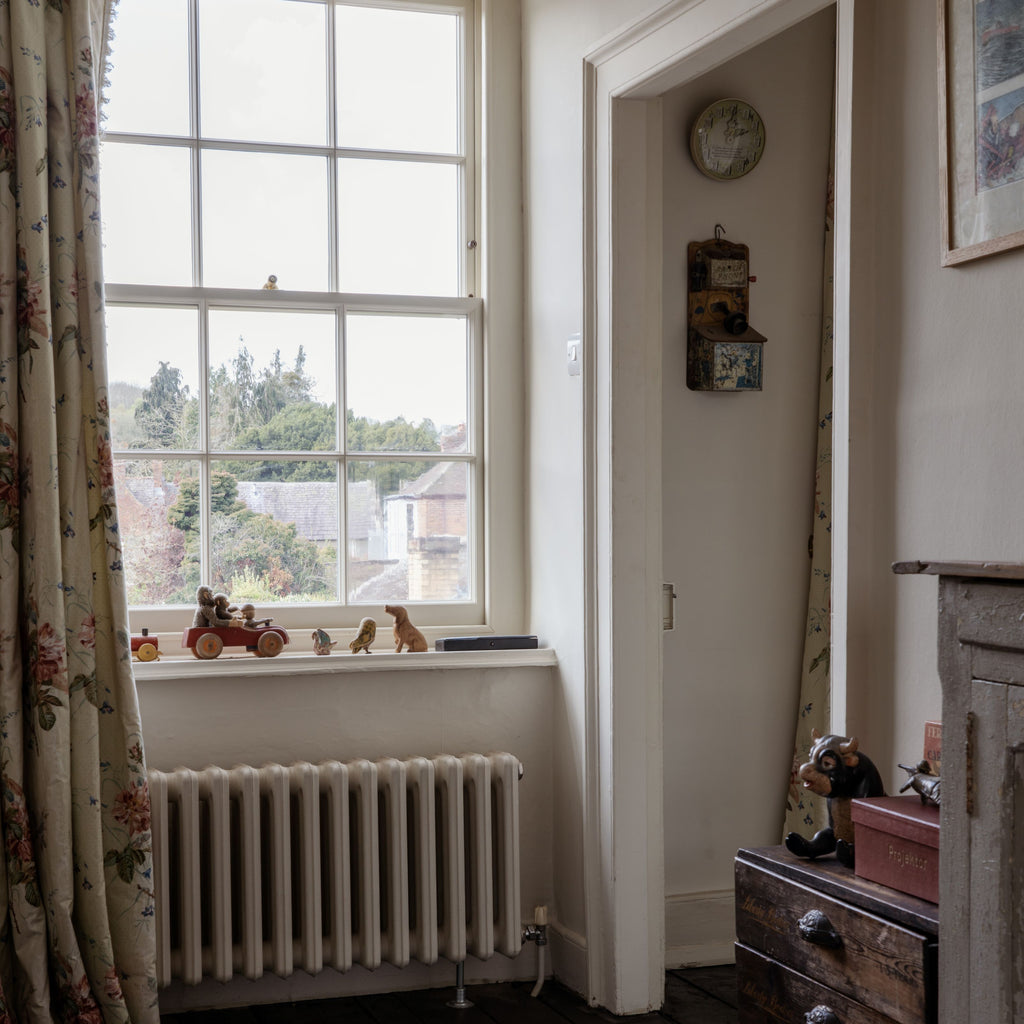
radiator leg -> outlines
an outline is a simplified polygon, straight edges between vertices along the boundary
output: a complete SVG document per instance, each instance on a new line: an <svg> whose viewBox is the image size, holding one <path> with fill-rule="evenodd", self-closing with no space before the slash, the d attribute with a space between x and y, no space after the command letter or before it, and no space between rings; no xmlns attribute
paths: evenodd
<svg viewBox="0 0 1024 1024"><path fill-rule="evenodd" d="M455 998L446 1004L448 1007L460 1009L471 1008L474 1004L466 999L466 993L464 981L464 961L461 961L456 964L456 991Z"/></svg>

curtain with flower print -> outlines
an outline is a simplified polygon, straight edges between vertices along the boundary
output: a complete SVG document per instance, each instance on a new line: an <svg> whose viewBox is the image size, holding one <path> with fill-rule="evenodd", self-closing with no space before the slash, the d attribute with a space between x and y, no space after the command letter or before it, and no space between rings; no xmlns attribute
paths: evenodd
<svg viewBox="0 0 1024 1024"><path fill-rule="evenodd" d="M110 0L0 0L0 811L0 1024L157 1022L150 814L138 705L131 669L126 606L109 442L97 182L99 96L105 59Z"/></svg>
<svg viewBox="0 0 1024 1024"><path fill-rule="evenodd" d="M803 787L797 778L797 768L805 760L812 741L812 730L827 734L830 720L831 563L832 486L833 333L834 211L834 126L833 122L828 170L825 221L822 322L814 509L811 543L812 554L799 710L796 724L795 745L783 833L796 832L808 837L828 824L826 800Z"/></svg>

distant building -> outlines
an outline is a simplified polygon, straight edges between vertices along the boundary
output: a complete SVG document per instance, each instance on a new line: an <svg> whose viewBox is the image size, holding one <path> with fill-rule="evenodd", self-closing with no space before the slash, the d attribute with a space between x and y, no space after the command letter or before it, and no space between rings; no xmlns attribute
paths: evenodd
<svg viewBox="0 0 1024 1024"><path fill-rule="evenodd" d="M402 485L399 492L384 498L384 514L387 530L387 549L389 557L407 560L408 600L448 600L466 596L468 592L467 509L467 465L457 462L438 462L412 481Z"/></svg>
<svg viewBox="0 0 1024 1024"><path fill-rule="evenodd" d="M404 557L413 539L445 535L452 535L464 539L467 534L467 467L463 462L437 462L413 481L403 484L399 492L384 498L384 517L387 529L387 549L389 557Z"/></svg>

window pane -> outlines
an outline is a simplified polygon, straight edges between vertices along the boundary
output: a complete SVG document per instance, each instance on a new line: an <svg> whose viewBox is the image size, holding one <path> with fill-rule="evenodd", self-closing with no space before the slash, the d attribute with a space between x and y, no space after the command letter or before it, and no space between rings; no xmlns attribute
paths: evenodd
<svg viewBox="0 0 1024 1024"><path fill-rule="evenodd" d="M109 391L112 443L116 450L140 448L193 449L199 446L198 310L194 308L153 308L110 305L106 310Z"/></svg>
<svg viewBox="0 0 1024 1024"><path fill-rule="evenodd" d="M339 143L342 147L452 153L458 152L459 96L458 66L459 22L457 15L340 5L336 8L338 79L338 123Z"/></svg>
<svg viewBox="0 0 1024 1024"><path fill-rule="evenodd" d="M457 295L459 290L459 264L458 169L451 165L350 159L339 161L338 182L340 249L340 290L352 292L429 295Z"/></svg>
<svg viewBox="0 0 1024 1024"><path fill-rule="evenodd" d="M217 461L211 464L212 494L212 545L213 563L211 587L228 594L234 603L317 602L337 601L339 497L336 461L240 461Z"/></svg>
<svg viewBox="0 0 1024 1024"><path fill-rule="evenodd" d="M189 604L194 601L195 591L200 582L199 555L198 462L182 460L117 460L115 464L115 482L129 603L133 605Z"/></svg>
<svg viewBox="0 0 1024 1024"><path fill-rule="evenodd" d="M355 603L463 600L471 598L468 544L468 465L454 462L350 461L348 468L348 594Z"/></svg>
<svg viewBox="0 0 1024 1024"><path fill-rule="evenodd" d="M185 0L121 0L115 9L114 32L109 74L108 102L104 109L106 120L105 128L110 131L174 135L187 135L189 131L189 99L188 8Z"/></svg>
<svg viewBox="0 0 1024 1024"><path fill-rule="evenodd" d="M467 322L464 317L410 316L354 314L346 317L347 450L352 451L467 451ZM381 367L401 367L401 373L381 373Z"/></svg>
<svg viewBox="0 0 1024 1024"><path fill-rule="evenodd" d="M106 141L101 150L103 200L104 276L108 282L129 284L192 285L191 186L190 151L182 147L133 145Z"/></svg>
<svg viewBox="0 0 1024 1024"><path fill-rule="evenodd" d="M337 451L335 346L336 320L334 313L313 313L214 309L209 312L209 405L211 448L216 449L261 449L271 451Z"/></svg>
<svg viewBox="0 0 1024 1024"><path fill-rule="evenodd" d="M199 35L201 128L203 137L277 143L322 144L327 141L326 4L284 0L201 0L199 7Z"/></svg>
<svg viewBox="0 0 1024 1024"><path fill-rule="evenodd" d="M319 157L206 150L202 156L203 283L209 287L261 288L271 274L276 275L279 288L294 290L325 290L328 285L327 160Z"/></svg>

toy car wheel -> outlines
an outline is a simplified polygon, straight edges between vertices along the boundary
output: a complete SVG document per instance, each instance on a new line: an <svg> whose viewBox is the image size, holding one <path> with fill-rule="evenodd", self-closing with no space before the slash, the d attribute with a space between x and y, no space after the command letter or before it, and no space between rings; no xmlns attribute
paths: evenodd
<svg viewBox="0 0 1024 1024"><path fill-rule="evenodd" d="M259 656L266 657L273 657L279 654L283 648L283 641L281 637L278 633L271 631L261 635L257 643L257 652Z"/></svg>
<svg viewBox="0 0 1024 1024"><path fill-rule="evenodd" d="M197 640L194 650L196 657L203 659L213 659L219 656L223 649L223 640L215 634L211 633L204 633Z"/></svg>
<svg viewBox="0 0 1024 1024"><path fill-rule="evenodd" d="M158 655L157 647L152 643L142 643L136 651L137 659L142 662L149 662L157 659Z"/></svg>

